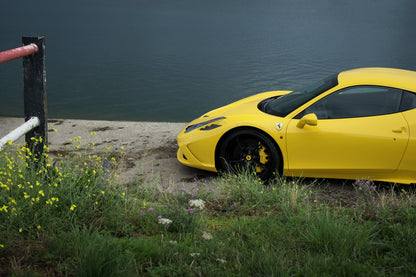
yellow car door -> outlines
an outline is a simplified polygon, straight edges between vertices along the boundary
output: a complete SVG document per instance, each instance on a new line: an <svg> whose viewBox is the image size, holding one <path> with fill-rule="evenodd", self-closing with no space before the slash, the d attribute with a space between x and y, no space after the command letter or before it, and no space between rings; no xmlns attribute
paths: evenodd
<svg viewBox="0 0 416 277"><path fill-rule="evenodd" d="M287 147L287 173L298 176L310 176L334 178L340 177L345 178L376 178L394 170L398 168L409 140L409 127L403 115L399 111L402 90L372 86L356 86L337 91L311 105L292 119L289 124L286 131Z"/></svg>
<svg viewBox="0 0 416 277"><path fill-rule="evenodd" d="M360 118L317 120L317 126L306 125L302 128L297 127L299 120L294 119L289 124L287 131L287 146L288 166L291 172L298 172L294 175L307 176L311 174L316 175L321 172L322 177L338 177L338 175L353 174L355 178L365 178L375 174L381 174L394 171L398 167L408 142L408 126L401 113L367 118Z"/></svg>

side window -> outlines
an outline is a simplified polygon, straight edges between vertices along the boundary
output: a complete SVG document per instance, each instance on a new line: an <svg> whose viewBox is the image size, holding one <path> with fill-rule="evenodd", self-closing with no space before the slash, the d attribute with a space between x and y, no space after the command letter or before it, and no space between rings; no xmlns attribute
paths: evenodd
<svg viewBox="0 0 416 277"><path fill-rule="evenodd" d="M334 119L345 118L364 117L381 115L395 113L399 111L402 97L402 90L387 87L375 86L355 86L353 87L345 88L335 92L327 96L305 109L301 114L296 117L311 113L315 113L319 119Z"/></svg>
<svg viewBox="0 0 416 277"><path fill-rule="evenodd" d="M405 91L403 91L403 94L401 102L400 109L401 112L409 110L414 109L416 108L416 94L411 92Z"/></svg>

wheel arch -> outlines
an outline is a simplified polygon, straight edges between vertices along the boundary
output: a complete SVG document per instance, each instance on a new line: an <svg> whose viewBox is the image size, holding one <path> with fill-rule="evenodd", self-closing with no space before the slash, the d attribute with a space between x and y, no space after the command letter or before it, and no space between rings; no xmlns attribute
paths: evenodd
<svg viewBox="0 0 416 277"><path fill-rule="evenodd" d="M274 145L279 155L280 159L279 167L278 169L279 173L283 174L283 167L284 161L281 148L280 147L273 137L271 136L266 132L261 129L255 127L249 126L240 126L229 130L225 133L222 135L217 144L215 150L215 167L217 171L219 171L223 168L220 167L219 154L220 148L225 139L229 136L235 132L242 130L253 130L261 133L269 138L270 140Z"/></svg>

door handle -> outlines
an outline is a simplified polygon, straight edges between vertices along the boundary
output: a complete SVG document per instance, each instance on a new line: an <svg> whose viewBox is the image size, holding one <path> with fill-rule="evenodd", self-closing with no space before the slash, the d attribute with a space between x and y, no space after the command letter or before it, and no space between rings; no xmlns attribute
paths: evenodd
<svg viewBox="0 0 416 277"><path fill-rule="evenodd" d="M403 125L402 127L395 129L392 130L392 132L397 133L402 133L406 131L406 129Z"/></svg>

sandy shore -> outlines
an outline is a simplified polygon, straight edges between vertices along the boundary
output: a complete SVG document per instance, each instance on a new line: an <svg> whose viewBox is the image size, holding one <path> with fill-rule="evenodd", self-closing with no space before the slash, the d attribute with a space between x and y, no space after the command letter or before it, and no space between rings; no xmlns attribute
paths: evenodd
<svg viewBox="0 0 416 277"><path fill-rule="evenodd" d="M48 119L48 144L51 154L63 153L71 146L70 139L81 136L81 145L86 145L92 142L95 144L93 151L97 153L107 151L106 147L112 146L111 151L119 152L123 151L127 154L124 163L120 167L119 183L133 185L138 178L146 180L159 179L158 183L164 188L170 190L183 186L189 186L197 176L200 180L210 179L215 174L186 167L179 163L176 158L177 145L176 136L186 123L152 122L128 122L61 119ZM0 117L0 138L24 122L23 118ZM25 138L21 138L17 143L23 143Z"/></svg>

